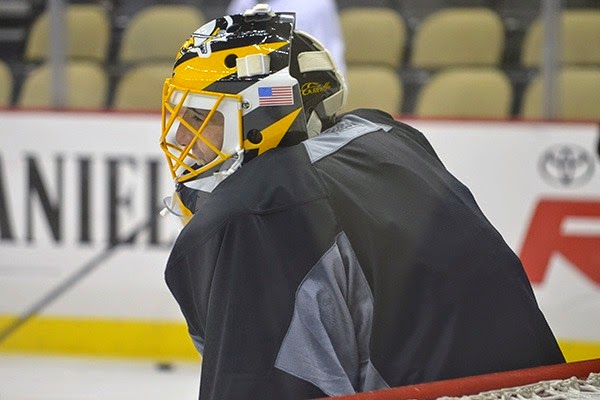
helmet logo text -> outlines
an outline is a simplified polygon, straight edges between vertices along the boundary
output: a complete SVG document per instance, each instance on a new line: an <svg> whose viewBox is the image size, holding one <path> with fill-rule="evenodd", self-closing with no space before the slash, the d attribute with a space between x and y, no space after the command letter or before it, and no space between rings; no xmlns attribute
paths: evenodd
<svg viewBox="0 0 600 400"><path fill-rule="evenodd" d="M303 84L301 88L301 92L303 96L322 93L332 88L330 82L328 82L321 84L317 82L308 82L304 84Z"/></svg>

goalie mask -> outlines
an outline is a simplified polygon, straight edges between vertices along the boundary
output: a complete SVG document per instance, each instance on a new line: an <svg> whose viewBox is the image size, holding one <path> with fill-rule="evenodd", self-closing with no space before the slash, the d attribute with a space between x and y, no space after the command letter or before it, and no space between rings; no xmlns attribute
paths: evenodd
<svg viewBox="0 0 600 400"><path fill-rule="evenodd" d="M305 33L294 30L295 13L273 13L269 6L260 4L243 14L226 16L212 21L195 31L179 50L171 77L166 79L163 90L161 147L165 154L173 178L177 185L176 195L164 203L170 211L186 218L193 214L197 197L192 191L210 192L224 179L246 162L272 148L297 144L331 125L345 101L345 83L330 54L317 40Z"/></svg>

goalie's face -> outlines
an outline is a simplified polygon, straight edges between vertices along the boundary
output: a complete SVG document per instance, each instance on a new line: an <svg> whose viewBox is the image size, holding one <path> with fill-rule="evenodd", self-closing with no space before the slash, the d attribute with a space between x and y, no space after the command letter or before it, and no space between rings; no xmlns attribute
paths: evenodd
<svg viewBox="0 0 600 400"><path fill-rule="evenodd" d="M216 158L223 144L224 126L224 118L222 113L216 111L211 115L210 110L189 108L185 107L180 110L181 122L176 132L176 142L181 146L186 148L189 146L191 154L197 159L200 165L206 165ZM200 129L204 124L204 129Z"/></svg>
<svg viewBox="0 0 600 400"><path fill-rule="evenodd" d="M211 176L223 166L227 168L228 164L222 164L233 157L238 158L238 149L242 149L241 126L241 108L239 95L233 95L192 90L175 87L167 78L163 95L162 132L160 143L162 149L165 153L173 178L180 183L192 181L206 172L205 177Z"/></svg>

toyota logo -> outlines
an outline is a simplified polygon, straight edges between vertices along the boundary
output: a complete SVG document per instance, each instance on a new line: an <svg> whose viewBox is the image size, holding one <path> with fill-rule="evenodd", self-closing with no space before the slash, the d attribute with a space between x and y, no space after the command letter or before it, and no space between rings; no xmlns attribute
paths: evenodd
<svg viewBox="0 0 600 400"><path fill-rule="evenodd" d="M571 144L563 144L553 146L544 152L541 157L539 163L539 169L541 174L544 179L551 184L564 187L573 187L580 186L588 182L593 175L594 169L594 159L585 149L579 146Z"/></svg>

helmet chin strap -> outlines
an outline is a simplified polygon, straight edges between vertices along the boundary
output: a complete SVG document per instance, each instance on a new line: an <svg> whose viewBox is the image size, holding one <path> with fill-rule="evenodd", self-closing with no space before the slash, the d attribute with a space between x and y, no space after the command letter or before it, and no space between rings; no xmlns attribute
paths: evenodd
<svg viewBox="0 0 600 400"><path fill-rule="evenodd" d="M239 169L242 164L244 157L244 150L238 147L236 150L234 155L222 164L222 169L216 172L211 175L183 183L187 187L189 188L206 192L211 192L225 179ZM234 161L227 168L226 166L230 160Z"/></svg>
<svg viewBox="0 0 600 400"><path fill-rule="evenodd" d="M229 176L240 168L243 162L244 156L244 150L238 147L235 154L235 155L231 158L235 160L228 169L219 171L213 174L218 181L217 185Z"/></svg>

